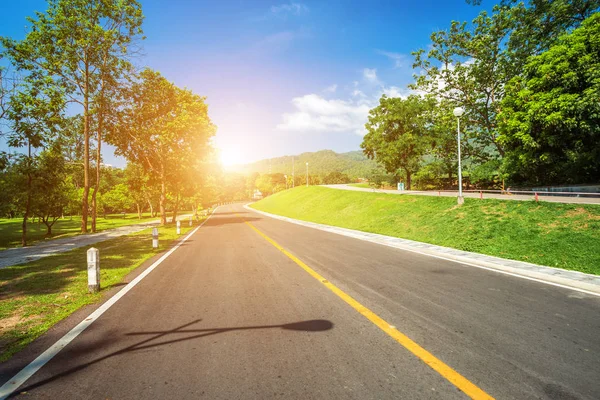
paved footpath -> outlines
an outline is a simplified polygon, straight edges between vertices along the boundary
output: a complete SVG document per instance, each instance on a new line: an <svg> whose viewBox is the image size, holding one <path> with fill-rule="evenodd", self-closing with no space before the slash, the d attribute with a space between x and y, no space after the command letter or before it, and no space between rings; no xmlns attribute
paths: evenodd
<svg viewBox="0 0 600 400"><path fill-rule="evenodd" d="M92 319L89 308L69 318L29 347L58 340L66 330L83 320L93 322L20 386L16 398L39 399L440 399L600 399L600 297L340 235L278 220L244 209L240 204L219 207L211 218L159 264L141 266L148 269L121 291L126 294ZM25 350L0 367L1 386L48 347L44 345L36 355Z"/></svg>
<svg viewBox="0 0 600 400"><path fill-rule="evenodd" d="M400 195L419 195L430 196L457 197L458 191L419 191L407 190L403 191L384 189L380 189L364 188L353 186L346 184L335 184L333 185L321 185L323 186L335 189L344 190L370 192L384 193ZM542 192L538 192L540 201L561 203L570 204L595 204L600 205L600 194L597 194L598 197L592 197L584 196L580 197L562 196L547 196ZM493 193L483 193L483 199L490 199L526 201L531 201L535 200L535 195L511 194L512 195ZM480 198L480 192L463 192L464 198Z"/></svg>
<svg viewBox="0 0 600 400"><path fill-rule="evenodd" d="M160 220L156 220L143 223L130 225L101 231L101 232L56 239L38 243L27 247L19 247L11 248L0 251L0 269L6 267L25 263L37 260L44 257L82 247L93 245L93 244L144 230L159 224ZM188 219L190 214L178 216L178 220Z"/></svg>

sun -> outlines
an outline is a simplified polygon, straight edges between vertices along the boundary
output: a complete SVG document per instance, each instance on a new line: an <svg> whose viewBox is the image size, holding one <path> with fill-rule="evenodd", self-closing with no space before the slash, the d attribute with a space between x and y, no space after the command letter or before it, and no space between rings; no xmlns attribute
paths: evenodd
<svg viewBox="0 0 600 400"><path fill-rule="evenodd" d="M240 154L239 150L231 148L220 149L220 158L221 164L225 167L234 165L242 163L240 159L241 154Z"/></svg>

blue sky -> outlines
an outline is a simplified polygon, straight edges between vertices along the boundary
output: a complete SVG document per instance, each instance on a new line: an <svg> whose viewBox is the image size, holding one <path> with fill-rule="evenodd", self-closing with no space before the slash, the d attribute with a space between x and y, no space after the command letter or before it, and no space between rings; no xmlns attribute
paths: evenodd
<svg viewBox="0 0 600 400"><path fill-rule="evenodd" d="M369 108L373 107L382 93L396 96L407 93L406 85L412 82L412 51L427 47L432 31L448 28L451 20L471 21L482 8L468 5L464 0L314 1L252 1L142 0L145 40L143 44L144 55L135 62L156 69L178 85L187 87L207 98L210 116L219 128L215 142L222 151L225 163L247 162L265 158L326 149L342 152L359 149ZM44 0L2 1L0 16L0 35L22 38L25 34L26 16L47 9ZM124 165L124 160L115 157L108 147L105 155L106 163Z"/></svg>

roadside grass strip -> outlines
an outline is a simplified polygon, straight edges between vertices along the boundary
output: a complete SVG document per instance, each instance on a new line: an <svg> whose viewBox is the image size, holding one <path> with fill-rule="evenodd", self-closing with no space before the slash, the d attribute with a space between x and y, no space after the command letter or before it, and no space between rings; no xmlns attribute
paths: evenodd
<svg viewBox="0 0 600 400"><path fill-rule="evenodd" d="M153 249L151 243L151 229L94 244L100 250L101 292L93 294L88 293L87 282L86 248L80 248L41 259L25 264L0 269L0 362L5 361L45 332L51 327L83 306L100 300L106 290L120 284L125 276L149 258L169 248L173 241L182 236L177 236L175 224L159 227L160 236L159 248ZM181 230L182 235L194 228L182 225Z"/></svg>
<svg viewBox="0 0 600 400"><path fill-rule="evenodd" d="M600 275L600 206L527 201L480 200L467 198L463 206L457 206L456 198L390 194L339 190L309 185L277 193L251 205L254 209L295 219L417 241L477 253L536 264Z"/></svg>
<svg viewBox="0 0 600 400"><path fill-rule="evenodd" d="M27 227L28 245L50 240L75 236L80 235L81 223L81 218L78 216L73 218L67 217L59 219L52 227L52 237L46 237L46 226L42 223L31 221L28 222ZM140 220L137 214L119 214L109 215L97 218L97 231L99 232L110 229L152 221L156 221L159 217L151 217L149 213L144 213ZM22 224L22 219L18 218L6 219L8 218L0 218L0 250L21 246Z"/></svg>

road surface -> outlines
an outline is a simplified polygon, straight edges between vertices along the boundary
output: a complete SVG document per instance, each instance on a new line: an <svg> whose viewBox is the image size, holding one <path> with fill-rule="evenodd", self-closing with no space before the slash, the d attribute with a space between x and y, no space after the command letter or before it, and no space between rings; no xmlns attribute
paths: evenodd
<svg viewBox="0 0 600 400"><path fill-rule="evenodd" d="M335 189L355 191L374 192L401 195L416 195L431 196L454 197L458 197L458 191L424 191L406 190L402 191L386 189L378 189L357 187L347 184L333 184L331 185L321 185L323 186ZM571 196L548 195L547 192L538 192L539 201L541 201L570 204L585 204L600 205L600 194L597 193L585 195L579 197ZM467 192L463 191L463 197L468 198L480 199L481 195L485 199L513 200L522 201L534 201L536 197L532 194L512 194L488 193L484 191L482 195L480 192Z"/></svg>
<svg viewBox="0 0 600 400"><path fill-rule="evenodd" d="M311 399L458 399L468 397L457 386L468 389L473 397L507 399L600 399L600 298L304 227L265 217L236 205L221 206L202 228L18 389L29 399L261 399L284 398ZM20 361L18 356L0 372L5 381Z"/></svg>

